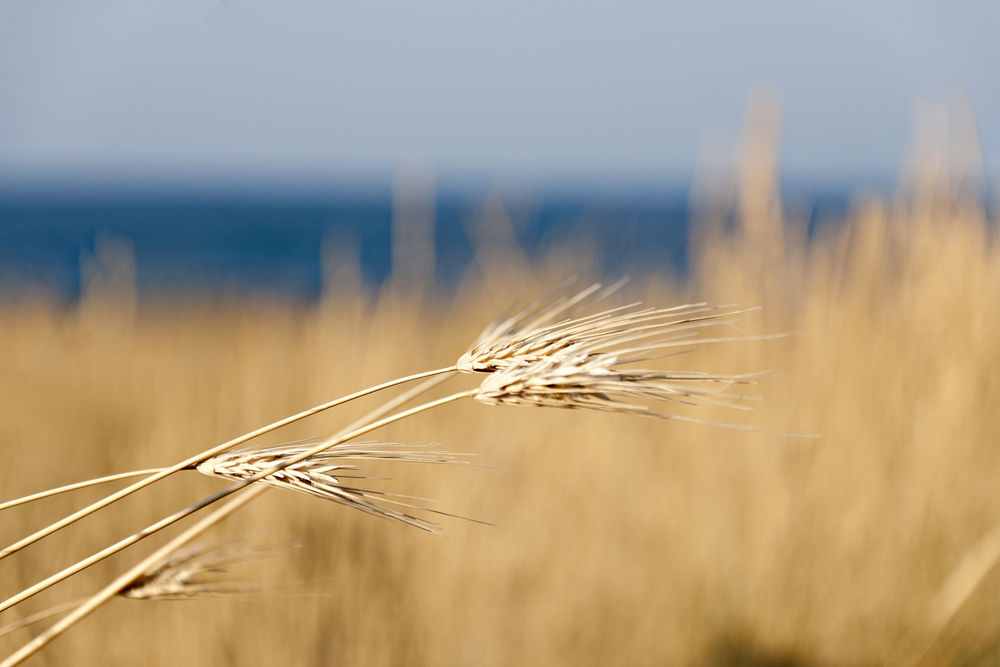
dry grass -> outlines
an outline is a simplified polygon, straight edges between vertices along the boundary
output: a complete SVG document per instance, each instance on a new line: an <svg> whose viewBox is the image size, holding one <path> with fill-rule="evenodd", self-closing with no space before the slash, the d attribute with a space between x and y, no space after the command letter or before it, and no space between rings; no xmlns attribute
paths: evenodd
<svg viewBox="0 0 1000 667"><path fill-rule="evenodd" d="M263 559L273 557L279 546L236 541L217 544L199 544L179 549L121 590L117 595L134 600L158 601L167 600L182 600L206 597L243 596L261 591L260 586L252 581L242 581L234 577L232 570Z"/></svg>
<svg viewBox="0 0 1000 667"><path fill-rule="evenodd" d="M761 315L742 324L738 335L801 330L801 337L701 347L693 370L734 373L774 369L751 420L760 429L823 433L823 439L807 440L600 413L510 409L463 402L390 427L380 439L442 443L506 470L445 466L386 467L395 492L463 502L460 513L496 523L495 527L449 521L446 540L293 494L271 493L223 525L223 531L303 544L268 575L284 585L291 576L330 596L109 606L38 655L34 664L70 664L92 655L95 662L166 664L688 664L779 661L824 664L894 664L916 660L939 630L941 587L1000 521L1000 411L1000 258L982 209L931 182L895 202L862 201L845 222L808 245L783 216L769 181L749 162L737 228L724 234L708 220L694 256L697 279L682 289L656 278L629 286L628 295L656 305L705 299L766 306ZM390 377L452 363L501 303L530 300L580 266L580 260L555 258L526 272L471 275L449 302L398 287L368 300L352 288L349 270L314 309L261 302L138 304L114 284L94 285L79 307L64 308L39 298L5 305L0 325L4 372L0 382L0 483L4 499L114 471L167 464L274 419ZM3 562L0 585L7 594L210 491L219 483L190 474L115 505L104 519L89 518ZM976 660L1000 638L994 571L952 618L930 661ZM87 489L5 511L0 537L6 544L101 493ZM18 616L91 591L138 556L127 553L7 614ZM284 439L330 434L376 404L370 401L290 427ZM731 419L725 408L679 406L681 416ZM25 631L0 639L3 655L28 638Z"/></svg>

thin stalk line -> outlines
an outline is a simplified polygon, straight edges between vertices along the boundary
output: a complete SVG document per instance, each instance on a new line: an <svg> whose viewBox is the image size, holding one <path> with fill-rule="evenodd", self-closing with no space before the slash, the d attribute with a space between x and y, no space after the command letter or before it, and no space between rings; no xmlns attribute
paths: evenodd
<svg viewBox="0 0 1000 667"><path fill-rule="evenodd" d="M444 374L430 377L414 387L402 393L398 396L382 404L364 416L340 430L334 437L338 437L355 430L374 420L378 419L441 383L448 378Z"/></svg>
<svg viewBox="0 0 1000 667"><path fill-rule="evenodd" d="M48 609L30 615L16 622L0 627L0 637L4 636L35 623L41 621L69 610L87 601L90 598L84 597L57 605Z"/></svg>
<svg viewBox="0 0 1000 667"><path fill-rule="evenodd" d="M0 511L13 507L60 494L92 486L114 481L161 472L163 468L148 469L121 473L74 483L25 496L5 502L0 504Z"/></svg>

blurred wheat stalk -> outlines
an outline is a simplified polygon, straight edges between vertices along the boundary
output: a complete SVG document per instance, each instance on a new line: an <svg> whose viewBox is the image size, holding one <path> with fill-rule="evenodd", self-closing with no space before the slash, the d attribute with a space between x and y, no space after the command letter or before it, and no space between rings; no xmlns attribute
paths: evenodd
<svg viewBox="0 0 1000 667"><path fill-rule="evenodd" d="M269 515L301 532L344 554L343 577L359 582L337 605L323 606L324 627L313 627L303 612L282 608L298 624L285 629L314 639L278 649L266 641L266 618L229 649L246 661L323 662L332 650L347 663L390 664L401 652L422 664L538 662L572 664L773 660L831 663L953 662L991 655L1000 632L1000 615L994 605L994 529L1000 518L997 396L1000 264L967 123L948 125L939 113L924 114L911 168L895 201L861 198L843 223L820 228L810 240L777 196L775 118L762 106L751 112L738 178L700 185L695 200L702 202L686 294L663 278L633 287L646 302L675 303L699 299L767 305L758 318L763 331L804 331L807 335L756 347L720 345L698 351L707 367L733 369L732 377L771 367L784 376L757 414L767 425L822 432L825 438L788 447L740 433L675 425L669 437L638 420L542 420L524 416L421 417L438 438L462 438L462 450L494 450L502 433L511 482L481 496L493 519L513 532L505 548L459 534L454 559L421 555L408 537L344 519L329 523L313 513ZM191 326L139 308L112 285L97 285L76 313L29 303L11 307L0 334L16 363L0 391L12 414L0 427L9 443L46 442L53 446L29 462L12 446L2 488L37 489L13 476L65 481L77 445L119 470L137 462L121 445L141 438L174 455L193 429L212 437L228 429L194 415L210 404L232 424L256 421L255 414L287 413L298 403L410 367L413 356L438 359L466 346L473 321L489 321L499 294L537 295L538 286L580 269L584 257L570 252L538 265L527 262L500 225L480 229L489 242L476 249L482 276L471 276L450 306L437 303L411 276L369 304L349 287L357 274L341 264L328 300L307 313L276 306L219 313L188 307ZM538 404L537 384L566 388L564 400L600 405L614 385L576 382L579 369L607 370L598 354L506 384L481 399ZM54 660L106 649L111 630L96 626L89 633L72 633L50 649ZM161 361L166 355L217 371L218 386ZM137 401L150 376L164 385L171 401ZM46 418L51 393L64 400L61 424ZM40 568L21 560L17 586L37 579ZM330 349L362 349L371 344L381 355L330 355ZM297 379L264 391L262 382L290 373ZM210 665L212 653L193 650L177 654ZM695 418L713 420L725 413L704 405ZM8 530L29 533L28 520L14 518ZM351 631L326 638L338 623ZM268 331L249 325L268 317Z"/></svg>

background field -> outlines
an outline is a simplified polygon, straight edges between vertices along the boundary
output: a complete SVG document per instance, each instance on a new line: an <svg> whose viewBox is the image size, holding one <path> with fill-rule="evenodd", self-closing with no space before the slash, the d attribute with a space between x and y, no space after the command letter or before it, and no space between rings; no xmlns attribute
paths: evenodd
<svg viewBox="0 0 1000 667"><path fill-rule="evenodd" d="M639 298L657 306L695 300L765 306L744 332L800 332L785 340L704 348L677 363L704 370L776 372L759 387L763 403L751 415L701 409L686 414L751 423L762 429L822 433L822 439L800 439L619 415L455 405L388 429L379 438L441 443L452 451L474 452L483 467L386 465L392 489L461 503L458 512L496 525L445 520L443 538L287 492L271 491L216 531L302 545L247 573L271 592L248 599L158 603L116 600L37 657L34 664L254 664L897 664L917 658L942 627L942 587L972 557L991 563L989 536L1000 529L1000 335L1000 261L990 220L960 170L929 156L891 201L860 198L848 218L808 239L777 199L769 143L751 145L735 186L703 206L691 252L692 276L683 286L656 276L633 281L616 300ZM100 251L81 302L68 307L39 295L7 301L0 312L0 496L11 497L87 477L169 462L300 409L378 381L451 363L510 303L536 298L570 275L588 275L586 249L569 249L530 265L497 234L480 246L476 264L449 299L411 280L390 282L379 294L363 293L350 255L340 255L323 298L313 307L262 300L138 302L132 289L128 252L111 244ZM189 472L11 558L0 566L0 592L5 595L216 488L221 484ZM997 579L993 572L950 620L930 658L936 662L984 660L1000 636ZM4 512L0 535L5 544L97 495L91 490ZM131 551L5 615L11 618L93 590L138 555ZM329 434L372 403L317 418L269 441ZM4 654L31 636L24 630L0 640Z"/></svg>

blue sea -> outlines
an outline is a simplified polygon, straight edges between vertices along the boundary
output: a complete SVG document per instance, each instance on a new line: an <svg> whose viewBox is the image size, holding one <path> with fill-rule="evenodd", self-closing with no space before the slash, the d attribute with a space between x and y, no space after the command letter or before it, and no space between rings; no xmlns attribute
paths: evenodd
<svg viewBox="0 0 1000 667"><path fill-rule="evenodd" d="M75 300L81 293L81 262L92 256L101 238L110 238L134 252L135 279L140 295L150 297L204 293L251 294L259 291L307 300L317 298L323 287L323 246L343 242L358 249L363 280L368 287L377 287L390 274L393 201L390 188L359 194L301 194L144 192L104 190L100 194L73 192L0 193L0 293L17 293L39 288L61 299ZM658 272L683 277L686 272L690 213L687 193L604 193L566 188L498 199L523 251L530 257L583 240L596 249L597 270L613 277ZM484 196L480 192L437 192L433 203L437 285L447 290L468 270L475 254L468 228L483 216ZM810 225L842 213L848 202L847 193L824 193L798 197Z"/></svg>

